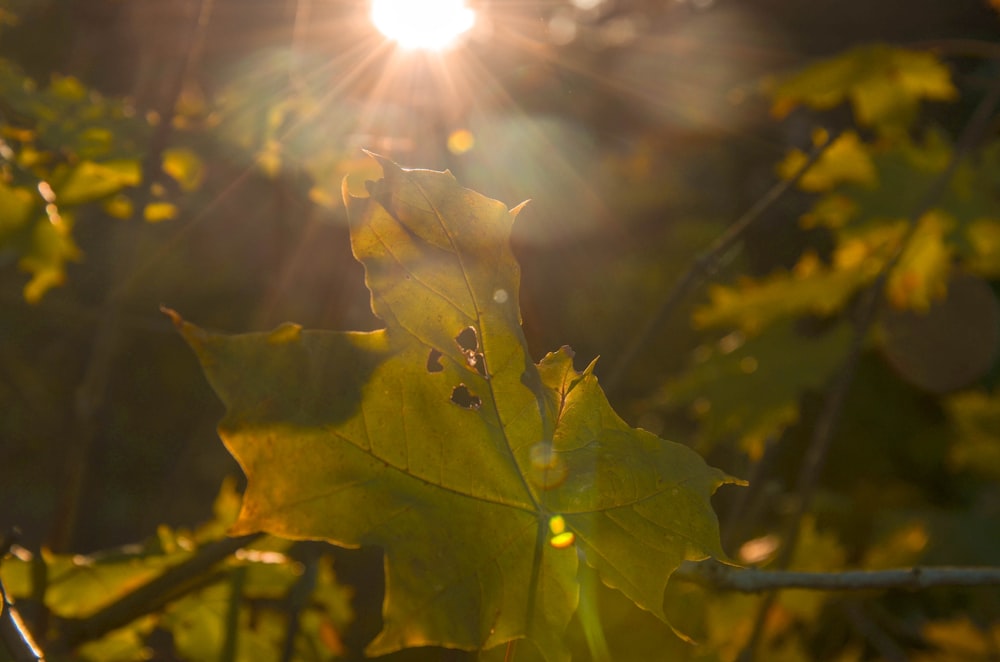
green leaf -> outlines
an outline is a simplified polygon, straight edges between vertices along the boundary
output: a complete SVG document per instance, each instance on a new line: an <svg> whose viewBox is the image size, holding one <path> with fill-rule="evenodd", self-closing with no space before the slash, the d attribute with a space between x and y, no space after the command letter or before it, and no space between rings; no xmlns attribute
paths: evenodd
<svg viewBox="0 0 1000 662"><path fill-rule="evenodd" d="M965 471L995 480L1000 479L1000 395L994 394L990 395L977 391L968 391L951 396L946 402L947 411L954 424L954 436L949 453L949 461L955 469Z"/></svg>
<svg viewBox="0 0 1000 662"><path fill-rule="evenodd" d="M450 173L403 169L383 160L384 179L368 184L369 198L346 197L354 255L364 264L374 312L387 324L385 329L368 333L305 331L289 323L272 332L229 336L205 332L173 315L227 409L219 433L248 476L248 487L235 533L262 530L293 538L322 538L342 546L378 545L386 554L385 626L366 651L376 656L407 647L435 645L474 650L529 636L549 660L566 660L561 635L578 602L577 559L582 555L607 583L665 621L661 598L669 576L683 560L723 555L709 497L720 484L736 481L709 467L690 449L629 427L612 411L590 367L578 373L568 347L548 355L536 366L528 356L518 308L519 268L508 244L515 211L458 185Z"/></svg>
<svg viewBox="0 0 1000 662"><path fill-rule="evenodd" d="M808 338L796 332L794 322L784 321L769 326L761 335L747 339L739 331L728 335L711 347L705 346L696 352L694 366L664 386L660 397L666 405L687 407L701 423L700 437L704 449L726 439L738 436L742 448L755 458L761 455L767 438L778 434L799 420L799 399L805 390L821 388L835 368L843 361L851 336L849 325L842 324L818 337Z"/></svg>
<svg viewBox="0 0 1000 662"><path fill-rule="evenodd" d="M5 242L9 237L25 227L29 222L35 207L36 201L30 190L22 187L9 186L0 179L0 242Z"/></svg>

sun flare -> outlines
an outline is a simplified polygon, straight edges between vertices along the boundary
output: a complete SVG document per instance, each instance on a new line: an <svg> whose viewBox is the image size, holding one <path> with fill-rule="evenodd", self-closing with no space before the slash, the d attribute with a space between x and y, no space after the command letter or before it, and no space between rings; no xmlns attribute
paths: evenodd
<svg viewBox="0 0 1000 662"><path fill-rule="evenodd" d="M466 6L464 0L371 0L371 18L373 23L381 33L404 48L436 51L443 50L454 44L459 37L473 27L475 20L475 12Z"/></svg>

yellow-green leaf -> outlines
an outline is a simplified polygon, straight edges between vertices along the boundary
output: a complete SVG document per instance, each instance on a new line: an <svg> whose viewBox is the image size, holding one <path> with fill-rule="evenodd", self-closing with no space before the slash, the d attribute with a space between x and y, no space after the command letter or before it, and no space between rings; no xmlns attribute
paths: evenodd
<svg viewBox="0 0 1000 662"><path fill-rule="evenodd" d="M450 173L408 170L382 160L383 179L368 185L369 198L346 197L354 255L364 264L373 310L387 328L367 333L308 331L289 324L273 332L230 336L208 333L174 317L227 409L219 433L248 476L248 486L235 532L263 530L295 538L322 538L343 546L378 545L387 554L383 629L367 650L372 656L430 644L484 650L527 635L550 661L567 659L561 635L578 602L577 561L581 557L634 602L665 620L661 602L668 578L682 560L722 554L709 497L728 478L689 449L628 426L610 409L591 367L577 372L568 347L548 355L536 366L528 356L518 307L519 267L508 245L515 214L498 202L459 186ZM549 526L556 515L563 517L558 535Z"/></svg>
<svg viewBox="0 0 1000 662"><path fill-rule="evenodd" d="M693 315L694 323L700 327L718 326L739 328L753 335L775 321L785 317L809 314L828 315L840 309L857 288L874 280L883 261L880 255L881 241L852 240L839 246L830 265L821 262L815 254L806 253L791 272L780 271L760 280L743 279L734 286L715 285L709 288L709 303L696 309Z"/></svg>
<svg viewBox="0 0 1000 662"><path fill-rule="evenodd" d="M140 164L135 160L120 160L104 162L83 161L67 170L54 174L52 184L56 194L58 204L65 206L77 205L101 199L118 192L124 188L137 185L141 180Z"/></svg>
<svg viewBox="0 0 1000 662"><path fill-rule="evenodd" d="M818 161L806 171L799 181L799 187L807 191L815 192L828 190L841 183L850 182L873 188L878 182L878 176L870 152L870 148L863 143L855 132L847 131L838 136L823 152ZM796 149L791 151L778 166L779 175L789 180L805 163L808 158L802 151Z"/></svg>
<svg viewBox="0 0 1000 662"><path fill-rule="evenodd" d="M46 218L40 219L35 223L28 248L18 263L21 269L30 273L32 277L23 290L24 299L30 303L38 303L48 290L63 283L65 279L65 266L67 262L79 260L82 255L69 233L69 220L64 215L57 224Z"/></svg>
<svg viewBox="0 0 1000 662"><path fill-rule="evenodd" d="M821 110L831 108L849 100L858 124L886 131L894 131L907 126L914 120L921 100L951 100L957 96L948 69L931 53L893 47L882 44L860 46L807 67L777 84L772 91L775 114L784 115L799 104Z"/></svg>

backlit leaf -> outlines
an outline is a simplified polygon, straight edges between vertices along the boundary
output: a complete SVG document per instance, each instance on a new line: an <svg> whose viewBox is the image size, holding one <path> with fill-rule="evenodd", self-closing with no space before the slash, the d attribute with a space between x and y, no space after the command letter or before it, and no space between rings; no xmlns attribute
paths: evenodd
<svg viewBox="0 0 1000 662"><path fill-rule="evenodd" d="M590 367L578 373L568 347L549 354L536 366L528 356L518 308L519 269L507 242L516 211L459 186L450 173L408 170L382 160L383 180L368 184L369 198L346 197L354 255L364 264L373 308L387 328L367 333L307 331L288 324L272 332L228 336L206 332L173 316L228 410L219 433L248 476L248 486L235 532L266 531L293 538L322 538L343 546L378 545L387 554L383 629L367 649L372 656L424 644L483 650L528 635L549 660L567 659L561 635L578 602L577 561L581 555L607 583L664 620L662 593L672 572L683 560L722 555L709 496L720 484L733 481L685 447L628 427L611 409ZM553 534L549 523L562 516L561 534Z"/></svg>

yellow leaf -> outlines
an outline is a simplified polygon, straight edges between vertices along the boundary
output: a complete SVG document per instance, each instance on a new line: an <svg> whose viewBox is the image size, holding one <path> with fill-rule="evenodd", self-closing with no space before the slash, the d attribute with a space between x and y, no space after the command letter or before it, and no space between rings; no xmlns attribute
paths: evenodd
<svg viewBox="0 0 1000 662"><path fill-rule="evenodd" d="M103 202L102 206L105 212L111 217L121 219L127 219L131 218L134 212L134 206L130 198L122 194L120 194L108 199Z"/></svg>
<svg viewBox="0 0 1000 662"><path fill-rule="evenodd" d="M178 182L182 190L187 191L196 190L202 183L205 173L205 167L199 156L191 150L186 148L173 148L164 151L162 162L163 171Z"/></svg>
<svg viewBox="0 0 1000 662"><path fill-rule="evenodd" d="M945 240L945 235L954 224L952 219L940 212L930 212L923 217L889 278L886 288L886 293L891 304L898 309L929 310L932 301L942 299L946 293L952 258L952 248Z"/></svg>
<svg viewBox="0 0 1000 662"><path fill-rule="evenodd" d="M147 222L154 223L172 219L176 217L178 213L176 206L170 203L164 202L154 202L147 205L144 210L144 217Z"/></svg>
<svg viewBox="0 0 1000 662"><path fill-rule="evenodd" d="M875 187L878 183L878 176L867 145L863 143L855 132L846 131L827 147L817 162L803 175L798 184L803 190L815 192L829 190L840 184L848 182L856 183L868 187ZM778 172L784 179L791 179L795 172L799 170L808 159L802 151L796 149L791 151L778 166Z"/></svg>

